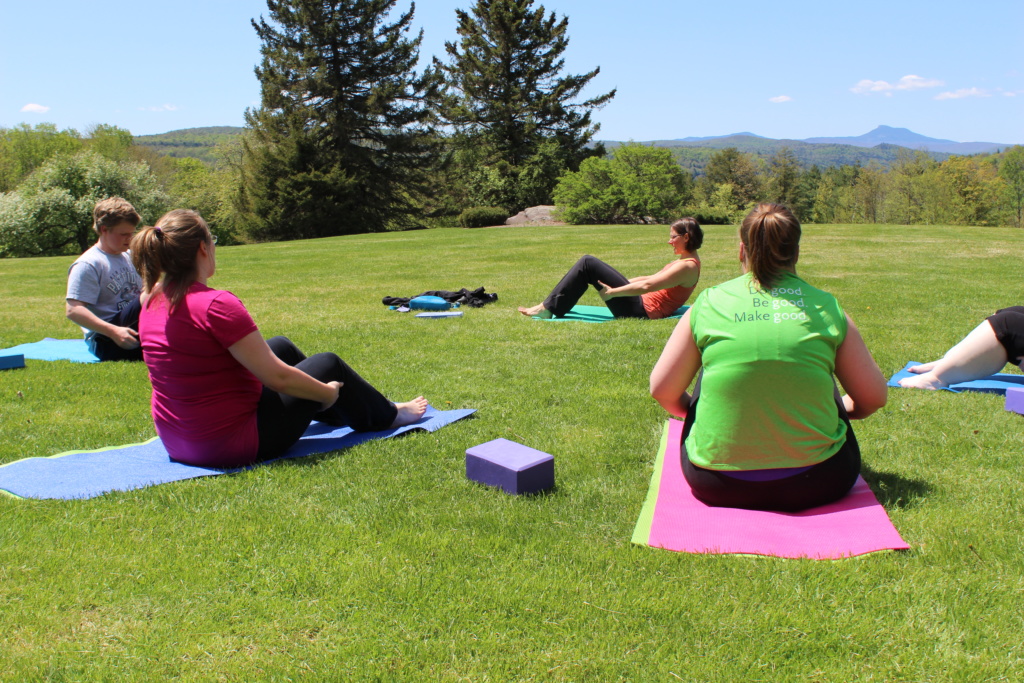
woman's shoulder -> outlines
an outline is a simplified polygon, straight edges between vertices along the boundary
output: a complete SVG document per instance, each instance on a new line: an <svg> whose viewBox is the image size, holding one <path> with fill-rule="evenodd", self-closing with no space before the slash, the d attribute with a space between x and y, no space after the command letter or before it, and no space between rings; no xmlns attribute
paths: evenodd
<svg viewBox="0 0 1024 683"><path fill-rule="evenodd" d="M212 301L222 299L228 300L233 299L238 300L238 297L230 291L226 290L213 289L206 285L196 282L190 286L187 295L188 297L197 300L205 300Z"/></svg>

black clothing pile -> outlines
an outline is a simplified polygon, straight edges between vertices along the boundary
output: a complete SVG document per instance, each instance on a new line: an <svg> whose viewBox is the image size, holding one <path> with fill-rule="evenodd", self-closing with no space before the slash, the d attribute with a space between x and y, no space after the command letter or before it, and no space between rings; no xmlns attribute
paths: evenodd
<svg viewBox="0 0 1024 683"><path fill-rule="evenodd" d="M464 288L458 291L437 290L424 292L415 296L437 296L452 304L456 303L473 307L481 307L498 299L497 293L486 293L484 286L471 291ZM387 296L382 299L382 304L390 306L407 306L413 297L404 298Z"/></svg>

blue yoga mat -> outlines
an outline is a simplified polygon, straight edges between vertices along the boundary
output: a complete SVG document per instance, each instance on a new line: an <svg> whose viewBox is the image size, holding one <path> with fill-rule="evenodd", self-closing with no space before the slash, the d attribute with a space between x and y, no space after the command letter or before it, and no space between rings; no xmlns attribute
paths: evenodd
<svg viewBox="0 0 1024 683"><path fill-rule="evenodd" d="M171 461L158 437L143 443L88 451L75 451L48 457L27 458L0 466L0 490L20 498L55 499L82 499L95 497L113 491L125 491L163 483L240 471L248 468L225 470L191 466ZM333 427L317 422L312 423L303 436L281 459L290 459L347 448L374 439L387 438L415 430L434 431L474 413L474 409L439 411L429 406L423 418L412 425L376 432L357 433L348 427Z"/></svg>
<svg viewBox="0 0 1024 683"><path fill-rule="evenodd" d="M0 356L16 354L23 355L26 360L54 361L63 360L81 363L96 363L100 360L89 351L84 339L60 339L46 338L38 342L28 343L5 349L0 350Z"/></svg>
<svg viewBox="0 0 1024 683"><path fill-rule="evenodd" d="M532 319L541 319L547 321L569 321L595 323L602 323L612 321L616 319L608 307L600 306L576 305L562 318L553 317L549 318L539 318L535 315ZM683 306L665 319L679 319L689 308L689 306Z"/></svg>
<svg viewBox="0 0 1024 683"><path fill-rule="evenodd" d="M1024 387L1024 375L999 373L984 378L967 382L953 384L943 389L956 393L968 391L1005 395L1007 389ZM897 383L903 378L916 376L909 372L909 368L922 364L918 362L909 362L905 367L894 375L888 382L888 386L907 389L912 387L902 387Z"/></svg>

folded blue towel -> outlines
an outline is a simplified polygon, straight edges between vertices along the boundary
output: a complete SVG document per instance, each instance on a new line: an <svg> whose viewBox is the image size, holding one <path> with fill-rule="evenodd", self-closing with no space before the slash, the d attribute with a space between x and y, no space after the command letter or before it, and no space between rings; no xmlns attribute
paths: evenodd
<svg viewBox="0 0 1024 683"><path fill-rule="evenodd" d="M0 356L19 354L24 356L25 360L35 360L50 361L65 360L81 363L96 363L100 360L89 351L84 339L60 339L46 338L41 341L23 344L6 349L0 350Z"/></svg>
<svg viewBox="0 0 1024 683"><path fill-rule="evenodd" d="M1024 387L1024 375L1000 373L983 378L967 382L953 384L943 389L956 393L968 391L1006 395L1006 389ZM899 386L899 380L916 375L909 372L909 368L922 364L913 361L908 363L905 367L894 375L887 383L889 387L908 388Z"/></svg>
<svg viewBox="0 0 1024 683"><path fill-rule="evenodd" d="M95 497L111 491L125 491L168 482L240 471L247 468L224 470L190 466L171 460L158 437L143 443L90 451L73 451L49 457L28 458L0 466L0 490L21 498L56 499L81 499ZM350 427L333 427L317 422L312 423L303 436L281 459L297 458L346 448L374 439L387 438L415 430L434 431L474 413L474 409L439 411L429 406L424 417L412 425L376 432L354 432Z"/></svg>

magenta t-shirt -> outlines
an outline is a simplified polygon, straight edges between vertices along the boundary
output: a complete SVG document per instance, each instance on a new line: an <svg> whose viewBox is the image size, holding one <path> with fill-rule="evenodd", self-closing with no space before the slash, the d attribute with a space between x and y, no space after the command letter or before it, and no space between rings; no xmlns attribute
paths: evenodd
<svg viewBox="0 0 1024 683"><path fill-rule="evenodd" d="M258 447L256 412L263 384L230 354L228 348L258 328L239 299L229 292L194 283L181 302L169 316L165 298L159 294L142 307L139 323L141 343L152 386L152 412L156 430L172 459L192 465L223 468L243 466L254 462Z"/></svg>

